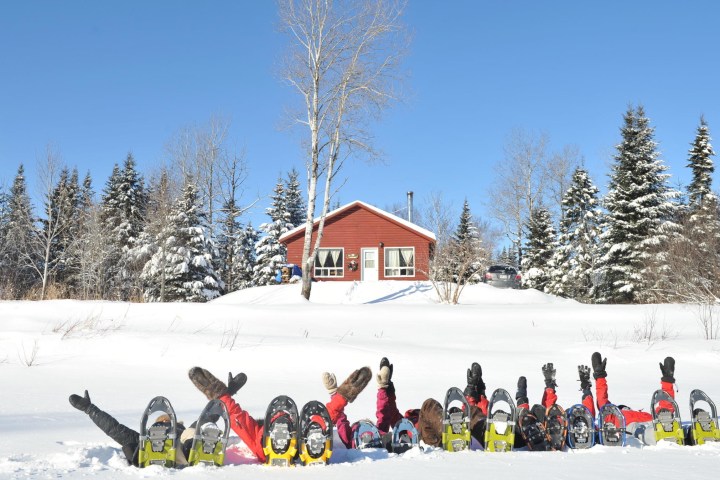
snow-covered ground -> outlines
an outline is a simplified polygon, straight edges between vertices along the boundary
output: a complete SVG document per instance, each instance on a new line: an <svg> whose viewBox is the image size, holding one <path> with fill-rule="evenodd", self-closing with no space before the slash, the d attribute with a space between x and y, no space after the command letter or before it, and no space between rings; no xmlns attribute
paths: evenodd
<svg viewBox="0 0 720 480"><path fill-rule="evenodd" d="M543 386L541 365L553 361L558 369L558 402L567 407L580 401L576 365L589 363L593 350L607 356L611 401L649 410L650 396L659 385L659 362L669 355L676 358L677 398L684 420L689 417L688 394L698 387L720 402L720 342L704 340L694 307L678 305L640 306L588 306L530 291L500 290L484 285L466 287L459 306L438 304L431 284L414 282L314 283L311 302L301 299L298 285L264 287L233 293L207 304L138 304L72 301L0 302L0 478L136 478L159 477L202 478L375 478L380 475L421 480L476 475L492 478L532 478L536 477L602 479L630 476L644 478L707 478L720 466L720 445L684 447L668 444L642 448L636 441L626 448L595 447L589 451L487 453L479 451L452 454L433 449L396 456L381 451L361 452L347 451L336 441L333 465L323 468L274 469L257 464L235 437L227 457L230 465L220 468L193 467L182 470L128 468L118 447L95 426L87 416L69 406L68 395L88 389L93 402L137 430L141 412L153 396L164 395L172 401L179 418L191 424L206 402L188 379L187 370L195 364L209 369L223 380L229 371L246 373L249 381L234 398L253 415L262 416L268 402L279 393L292 396L300 406L311 399L327 400L320 373L334 371L341 382L353 369L367 365L375 371L383 355L392 361L400 411L419 406L428 396L441 400L449 386L465 387L466 368L474 361L481 363L489 392L500 386L514 393L518 375L527 375L531 402L539 402ZM346 411L351 421L365 417L374 418L376 388L374 381ZM649 327L654 327L655 340L639 340Z"/></svg>

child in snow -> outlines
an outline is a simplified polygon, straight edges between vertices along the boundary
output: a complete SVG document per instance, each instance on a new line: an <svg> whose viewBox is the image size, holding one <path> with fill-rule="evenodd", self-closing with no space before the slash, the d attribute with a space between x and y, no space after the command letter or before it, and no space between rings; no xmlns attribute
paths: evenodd
<svg viewBox="0 0 720 480"><path fill-rule="evenodd" d="M644 435L646 428L652 430L652 414L648 412L633 410L623 405L618 405L625 419L627 432L636 436L647 444L655 444L655 435ZM606 366L607 358L602 358L600 352L593 352L591 360L593 376L596 381L597 409L602 408L605 404L609 403ZM582 404L595 416L595 405L591 389L592 385L590 378L590 367L579 364L578 369L582 392ZM661 380L661 388L674 399L674 386L675 380L674 376L675 360L671 357L666 357L663 362L659 364L662 375ZM666 401L660 401L657 410L666 409L672 411L672 405Z"/></svg>
<svg viewBox="0 0 720 480"><path fill-rule="evenodd" d="M256 420L245 411L232 399L232 395L246 382L246 375L241 373L234 378L241 377L242 381L231 394L231 388L227 386L208 371L199 367L194 367L189 372L189 376L194 385L210 400L218 399L224 403L228 410L231 428L250 449L260 462L266 462L266 457L262 446L263 427L262 423ZM363 367L350 375L337 390L335 404L336 408L343 409L348 403L352 403L368 382L371 375L369 367ZM229 386L233 378L229 373Z"/></svg>
<svg viewBox="0 0 720 480"><path fill-rule="evenodd" d="M389 451L391 441L390 430L401 418L407 418L417 427L419 409L408 410L404 416L399 412L396 401L395 388L392 380L393 366L385 356L381 361L379 371L376 377L378 386L376 406L376 426L382 438L382 443ZM346 448L352 448L354 435L358 426L357 422L351 425L344 412L345 403L342 395L338 398L335 374L325 372L322 377L324 385L331 397L330 402L326 405L331 418L336 427L339 437ZM371 373L367 370L368 380Z"/></svg>
<svg viewBox="0 0 720 480"><path fill-rule="evenodd" d="M138 466L138 458L140 442L139 433L128 427L118 422L115 418L92 403L87 390L85 389L84 396L74 394L69 397L70 404L75 408L87 414L94 423L108 436L121 445L123 454L130 465ZM176 463L178 467L186 466L195 430L193 427L186 429L179 421L176 425L176 434L180 441L181 448L176 452ZM167 428L171 427L170 418L166 415L161 415L155 421L153 426L163 426Z"/></svg>

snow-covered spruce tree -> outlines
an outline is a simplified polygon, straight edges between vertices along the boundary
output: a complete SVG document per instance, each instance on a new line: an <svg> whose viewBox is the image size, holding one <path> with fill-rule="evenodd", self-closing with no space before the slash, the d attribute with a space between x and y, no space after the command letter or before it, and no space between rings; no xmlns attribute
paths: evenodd
<svg viewBox="0 0 720 480"><path fill-rule="evenodd" d="M573 173L571 184L564 196L562 202L565 215L561 223L557 246L550 261L551 269L548 289L549 293L577 300L586 303L593 303L595 296L595 274L599 257L599 241L601 212L599 208L598 189L593 183L587 171L579 167Z"/></svg>
<svg viewBox="0 0 720 480"><path fill-rule="evenodd" d="M526 243L522 262L523 280L523 285L528 288L532 288L542 291L546 291L550 277L549 273L550 267L549 263L556 245L556 234L549 211L543 207L533 210L527 226Z"/></svg>
<svg viewBox="0 0 720 480"><path fill-rule="evenodd" d="M104 267L106 273L105 284L106 298L127 300L131 297L138 286L136 281L138 272L137 267L132 261L131 250L135 247L144 228L147 196L142 178L135 168L135 163L132 153L128 155L121 170L116 164L106 186L101 202L101 220L107 241L107 255Z"/></svg>
<svg viewBox="0 0 720 480"><path fill-rule="evenodd" d="M642 106L635 108L630 106L624 116L624 124L621 130L622 140L617 149L610 177L609 190L603 202L607 211L603 221L604 229L601 239L603 255L600 262L599 275L601 282L598 294L598 301L610 303L634 303L651 299L656 290L657 283L666 272L667 251L664 247L670 235L678 231L678 225L674 221L679 207L672 201L680 195L666 184L670 175L664 173L667 169L660 160L652 128Z"/></svg>
<svg viewBox="0 0 720 480"><path fill-rule="evenodd" d="M299 177L298 171L294 168L289 173L285 185L285 202L289 217L288 222L291 226L288 228L292 229L301 225L306 222L307 209L302 192L300 188Z"/></svg>
<svg viewBox="0 0 720 480"><path fill-rule="evenodd" d="M457 284L468 283L476 283L481 281L484 268L487 262L487 256L482 246L478 230L473 220L467 198L464 203L457 229L452 239L454 255L451 256L451 269L453 273L453 279Z"/></svg>
<svg viewBox="0 0 720 480"><path fill-rule="evenodd" d="M276 283L276 275L280 265L285 262L287 252L285 246L278 241L280 236L291 229L287 207L284 186L282 179L278 179L272 198L272 205L265 211L272 221L260 225L260 229L264 234L256 244L256 263L254 267L253 283L257 286L270 285Z"/></svg>
<svg viewBox="0 0 720 480"><path fill-rule="evenodd" d="M240 237L235 245L233 269L232 276L236 286L235 290L249 288L255 286L253 282L254 274L254 268L256 264L256 256L255 247L259 239L258 232L253 228L252 224L248 224L242 232Z"/></svg>
<svg viewBox="0 0 720 480"><path fill-rule="evenodd" d="M34 234L36 220L27 189L24 167L21 163L9 192L6 231L0 259L2 269L4 288L3 297L17 299L24 297L33 285L35 281L34 267L40 260L39 252L34 251L32 238Z"/></svg>
<svg viewBox="0 0 720 480"><path fill-rule="evenodd" d="M53 280L58 287L62 288L70 295L78 285L79 260L77 256L78 250L75 245L81 240L80 221L80 209L81 193L77 169L73 170L72 175L67 168L63 168L58 181L52 193L48 208L52 210L50 217L55 222L63 227L57 229L57 233L50 245L48 260L53 266L54 273ZM44 219L43 224L45 229L53 228Z"/></svg>
<svg viewBox="0 0 720 480"><path fill-rule="evenodd" d="M145 284L144 294L146 301L171 301L204 302L218 297L223 286L213 268L213 248L206 234L207 230L198 203L197 187L188 179L181 196L170 213L166 227L156 240L157 251L145 265L141 276Z"/></svg>
<svg viewBox="0 0 720 480"><path fill-rule="evenodd" d="M688 166L692 171L692 180L687 189L689 201L688 212L688 228L702 237L709 238L720 235L720 222L718 218L718 199L712 189L712 175L714 171L714 164L712 158L715 154L711 142L708 126L705 119L701 117L700 124L697 129L697 133L689 153L689 161ZM700 248L704 248L701 244Z"/></svg>

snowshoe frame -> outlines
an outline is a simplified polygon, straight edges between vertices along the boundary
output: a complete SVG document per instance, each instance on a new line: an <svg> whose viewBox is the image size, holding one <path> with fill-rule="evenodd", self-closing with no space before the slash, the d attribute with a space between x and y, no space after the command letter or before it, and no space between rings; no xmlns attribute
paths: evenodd
<svg viewBox="0 0 720 480"><path fill-rule="evenodd" d="M141 420L139 436L138 466L142 468L152 465L159 465L171 468L176 466L176 456L178 441L176 431L177 422L174 410L169 400L162 396L157 396L150 401L144 412ZM170 419L170 426L147 426L150 415L159 412L167 414Z"/></svg>
<svg viewBox="0 0 720 480"><path fill-rule="evenodd" d="M499 388L494 391L489 400L484 439L485 443L485 450L489 452L506 452L511 451L514 445L517 408L511 395L505 389ZM509 412L497 409L497 403L504 403L508 405Z"/></svg>
<svg viewBox="0 0 720 480"><path fill-rule="evenodd" d="M196 465L200 463L211 465L221 466L224 464L225 452L228 442L230 427L229 416L227 408L223 402L217 399L213 399L205 407L198 418L191 448L188 459L189 465ZM208 423L212 421L211 416L216 415L224 422L224 430L219 429L213 433L202 428Z"/></svg>
<svg viewBox="0 0 720 480"><path fill-rule="evenodd" d="M446 393L443 412L443 422L442 445L444 450L452 452L465 450L469 448L471 441L471 433L469 427L469 416L470 406L462 391L456 387L451 387ZM456 411L450 412L452 402L461 402L463 406Z"/></svg>

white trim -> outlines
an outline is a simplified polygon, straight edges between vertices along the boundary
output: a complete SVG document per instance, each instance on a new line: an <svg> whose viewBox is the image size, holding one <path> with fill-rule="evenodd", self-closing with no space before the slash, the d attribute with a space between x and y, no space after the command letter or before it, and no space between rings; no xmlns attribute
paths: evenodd
<svg viewBox="0 0 720 480"><path fill-rule="evenodd" d="M330 212L326 216L326 220L332 216L355 205L359 205L379 215L394 221L414 231L435 241L436 241L436 235L430 231L416 225L402 218L378 208L364 202L357 200L356 201L349 203ZM305 230L305 223L280 236L278 241L282 242L288 237ZM319 222L320 216L313 220L313 225Z"/></svg>
<svg viewBox="0 0 720 480"><path fill-rule="evenodd" d="M385 278L396 278L415 277L417 267L416 262L415 247L407 246L394 246L392 247L384 247L384 253L383 272ZM393 267L388 266L387 261L391 258L388 254L388 250L397 250L397 256L398 260L406 260L405 256L401 254L403 249L408 249L412 250L412 267L408 266L404 267L397 266L397 267L391 266ZM400 271L412 269L412 274L401 274ZM397 274L388 274L388 270L397 271Z"/></svg>

